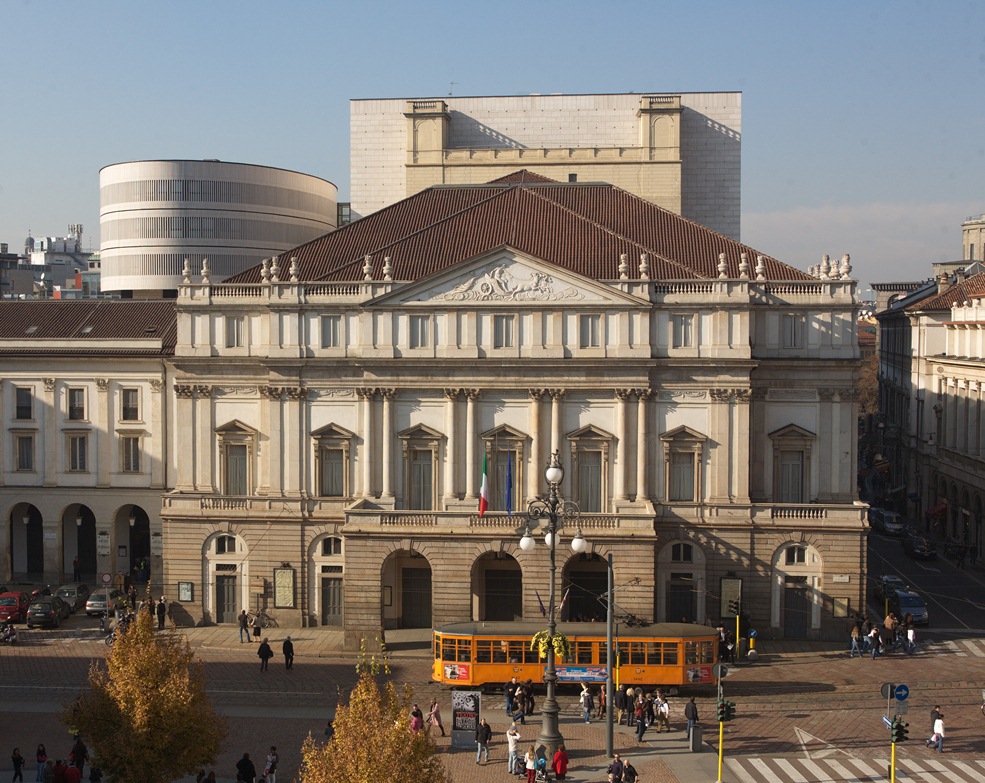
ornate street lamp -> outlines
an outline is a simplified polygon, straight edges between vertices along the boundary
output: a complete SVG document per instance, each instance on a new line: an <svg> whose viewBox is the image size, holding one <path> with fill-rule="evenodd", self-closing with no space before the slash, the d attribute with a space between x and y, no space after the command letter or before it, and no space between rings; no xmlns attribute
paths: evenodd
<svg viewBox="0 0 985 783"><path fill-rule="evenodd" d="M553 451L545 473L545 477L549 487L548 499L535 499L529 503L527 511L527 529L519 544L523 551L530 552L536 545L531 533L531 526L537 526L542 517L548 522L544 541L550 552L548 628L547 648L548 652L544 675L547 690L546 697L542 704L542 726L536 742L544 747L545 756L549 761L563 740L558 727L559 706L556 697L557 674L553 641L556 634L556 553L559 529L564 527L566 522L576 523L580 512L577 504L561 499L558 489L564 475L558 451ZM570 545L576 553L584 552L588 544L579 530Z"/></svg>

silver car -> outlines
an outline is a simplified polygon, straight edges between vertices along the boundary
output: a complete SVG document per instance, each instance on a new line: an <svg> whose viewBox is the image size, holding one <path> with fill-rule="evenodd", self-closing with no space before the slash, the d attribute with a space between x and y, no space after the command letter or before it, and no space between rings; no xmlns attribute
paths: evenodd
<svg viewBox="0 0 985 783"><path fill-rule="evenodd" d="M107 590L99 590L91 595L86 602L85 609L87 615L92 616L107 615L112 613L129 605L128 604L125 594L121 591L117 589L112 589L107 597Z"/></svg>

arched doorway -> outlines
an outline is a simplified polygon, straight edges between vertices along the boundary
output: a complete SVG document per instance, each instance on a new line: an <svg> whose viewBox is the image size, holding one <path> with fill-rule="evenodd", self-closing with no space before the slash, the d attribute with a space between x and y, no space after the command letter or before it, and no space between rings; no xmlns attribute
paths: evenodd
<svg viewBox="0 0 985 783"><path fill-rule="evenodd" d="M382 617L385 628L430 628L432 624L432 571L428 560L417 550L399 550L390 554L384 562L381 572L382 593L381 598Z"/></svg>
<svg viewBox="0 0 985 783"><path fill-rule="evenodd" d="M118 540L128 540L128 561L127 566L133 579L139 584L147 583L151 578L151 537L149 516L142 508L136 505L122 508L121 513L126 515L123 521L127 526L128 533L126 537L118 535Z"/></svg>
<svg viewBox="0 0 985 783"><path fill-rule="evenodd" d="M30 581L40 581L44 575L44 557L43 522L41 513L35 506L28 504L17 504L11 512L9 522L10 534L9 549L11 561L11 575Z"/></svg>
<svg viewBox="0 0 985 783"><path fill-rule="evenodd" d="M707 615L705 589L706 558L702 548L693 542L680 540L667 543L658 553L657 611L655 615L659 622L703 622Z"/></svg>
<svg viewBox="0 0 985 783"><path fill-rule="evenodd" d="M341 537L327 533L315 539L310 550L310 570L312 581L310 592L312 599L312 612L317 619L317 624L322 626L341 627L344 622L344 542Z"/></svg>
<svg viewBox="0 0 985 783"><path fill-rule="evenodd" d="M204 576L206 585L204 610L214 623L223 624L236 623L239 612L243 609L256 609L260 607L250 607L248 597L248 575L246 571L246 557L247 553L245 541L235 534L226 532L215 534L206 539L203 550Z"/></svg>
<svg viewBox="0 0 985 783"><path fill-rule="evenodd" d="M771 626L779 629L784 639L802 639L815 638L819 632L821 602L818 589L823 566L820 555L814 547L802 542L789 542L779 547L774 554L772 562Z"/></svg>
<svg viewBox="0 0 985 783"><path fill-rule="evenodd" d="M606 617L606 607L605 602L608 590L608 563L602 556L593 552L573 556L562 566L561 593L557 599L559 604L567 596L561 615L562 619L578 621L604 621Z"/></svg>
<svg viewBox="0 0 985 783"><path fill-rule="evenodd" d="M522 618L522 598L523 588L521 567L514 557L506 552L500 550L483 553L473 564L471 581L472 603L472 619L480 621L511 621Z"/></svg>
<svg viewBox="0 0 985 783"><path fill-rule="evenodd" d="M95 582L97 567L96 523L95 516L91 509L81 504L75 504L66 509L62 518L62 569L64 574L74 576L73 560L78 556L80 563L81 581L87 582L92 587Z"/></svg>

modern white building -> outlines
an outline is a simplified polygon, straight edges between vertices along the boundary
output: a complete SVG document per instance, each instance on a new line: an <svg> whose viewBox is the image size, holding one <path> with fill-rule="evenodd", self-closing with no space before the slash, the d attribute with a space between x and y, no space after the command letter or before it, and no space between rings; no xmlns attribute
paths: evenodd
<svg viewBox="0 0 985 783"><path fill-rule="evenodd" d="M183 278L186 258L197 275L206 258L211 279L219 281L259 263L261 258L286 250L335 229L337 217L337 187L328 181L302 173L264 166L206 160L150 160L114 164L100 169L100 223L101 291L146 296L173 295Z"/></svg>
<svg viewBox="0 0 985 783"><path fill-rule="evenodd" d="M607 182L738 241L740 233L741 92L669 93L499 96L351 100L350 105L350 148L351 206L353 217L367 215L435 184L482 184L519 169L560 182Z"/></svg>

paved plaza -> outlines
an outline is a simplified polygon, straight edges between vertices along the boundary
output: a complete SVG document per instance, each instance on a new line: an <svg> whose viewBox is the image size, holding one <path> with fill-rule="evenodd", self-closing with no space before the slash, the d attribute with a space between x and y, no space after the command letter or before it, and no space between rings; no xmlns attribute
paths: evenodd
<svg viewBox="0 0 985 783"><path fill-rule="evenodd" d="M898 747L901 764L970 763L985 758L984 719L979 709L985 674L985 640L969 637L953 640L927 632L920 652L910 657L897 653L876 659L849 658L847 650L827 643L760 642L758 662L733 668L725 681L726 695L737 703L738 716L725 729L726 781L759 780L755 775L767 762L749 763L755 757L788 757L790 765L812 759L817 768L848 758L842 769L884 769L891 748L881 719L887 704L878 691L885 680L909 685L910 741ZM235 628L182 629L205 666L209 691L220 712L228 717L230 734L216 768L219 780L234 780L234 763L245 751L260 759L271 744L278 746L282 762L279 781L291 781L296 774L300 742L310 732L319 737L339 698L356 683L355 658L340 653L338 634L320 629L292 630L298 657L291 672L275 657L269 672L260 673L254 644L239 644ZM94 630L23 633L23 644L0 650L0 736L29 756L40 741L56 756L66 754L71 743L66 727L58 721L59 706L72 698L84 684L90 661L102 659L108 649ZM615 750L632 758L648 783L717 779L717 725L714 721L714 692L697 692L706 746L704 754L689 753L684 739L681 697L672 698L674 733L649 732L642 747L627 727L616 728ZM562 728L573 763L569 780L586 783L605 780L604 723L581 723L574 690L561 693ZM490 765L477 766L472 751L452 749L448 738L437 738L437 746L454 781L500 781L506 778L505 714L500 693L489 693L482 707L495 732ZM429 634L425 632L391 633L394 679L410 684L422 705L438 694L446 726L450 721L449 690L430 681ZM947 717L947 752L933 759L922 741L929 732L929 711L940 704ZM537 737L539 715L520 730L525 742ZM275 652L287 631L269 631ZM0 775L9 764L9 748L0 757Z"/></svg>

